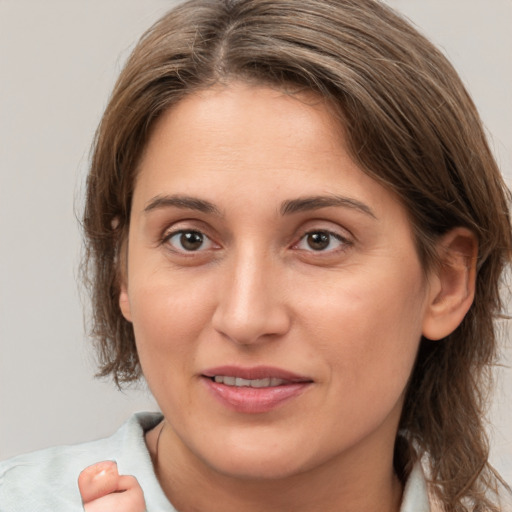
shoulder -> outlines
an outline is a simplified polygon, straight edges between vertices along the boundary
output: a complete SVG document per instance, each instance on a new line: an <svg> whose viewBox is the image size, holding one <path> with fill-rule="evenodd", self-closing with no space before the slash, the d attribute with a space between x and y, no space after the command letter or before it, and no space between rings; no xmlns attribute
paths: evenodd
<svg viewBox="0 0 512 512"><path fill-rule="evenodd" d="M0 463L0 510L7 512L31 512L47 510L60 511L82 511L81 501L76 482L79 471L88 465L88 456L91 451L98 452L97 448L93 442L89 448L77 446L65 446L48 449L25 455L19 456L4 462Z"/></svg>
<svg viewBox="0 0 512 512"><path fill-rule="evenodd" d="M427 481L424 468L421 462L417 460L405 484L403 499L400 512L444 512L445 508L442 502L436 495L432 482ZM506 484L498 487L493 494L489 496L501 512L512 512L512 494ZM466 504L468 511L474 509L474 506Z"/></svg>
<svg viewBox="0 0 512 512"><path fill-rule="evenodd" d="M139 452L143 458L147 454L144 444L144 432L159 421L159 415L145 413L134 415L111 437L83 444L55 447L16 457L0 463L0 511L5 512L66 512L83 511L82 505L77 483L79 473L86 467L101 460L121 460L129 453L131 459Z"/></svg>

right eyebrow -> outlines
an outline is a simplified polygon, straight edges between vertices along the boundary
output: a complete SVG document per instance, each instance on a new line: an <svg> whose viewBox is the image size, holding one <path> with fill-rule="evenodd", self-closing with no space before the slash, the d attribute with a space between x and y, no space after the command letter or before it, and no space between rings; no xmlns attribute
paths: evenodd
<svg viewBox="0 0 512 512"><path fill-rule="evenodd" d="M158 195L148 201L143 211L146 213L159 209L171 207L199 211L199 212L221 216L220 210L213 204L208 201L191 196L179 195Z"/></svg>
<svg viewBox="0 0 512 512"><path fill-rule="evenodd" d="M281 207L281 214L285 215L331 207L341 207L353 209L370 217L377 219L376 215L368 205L356 199L348 197L335 195L330 195L326 196L319 196L303 197L296 199L284 201Z"/></svg>

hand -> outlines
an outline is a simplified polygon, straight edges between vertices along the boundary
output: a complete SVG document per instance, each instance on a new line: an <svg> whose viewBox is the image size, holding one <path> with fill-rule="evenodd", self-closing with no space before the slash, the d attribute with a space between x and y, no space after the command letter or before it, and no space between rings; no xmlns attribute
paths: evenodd
<svg viewBox="0 0 512 512"><path fill-rule="evenodd" d="M78 484L84 507L84 512L143 512L146 510L143 492L135 477L131 476L119 475L116 462L111 461L103 461L88 467L81 472L78 479Z"/></svg>

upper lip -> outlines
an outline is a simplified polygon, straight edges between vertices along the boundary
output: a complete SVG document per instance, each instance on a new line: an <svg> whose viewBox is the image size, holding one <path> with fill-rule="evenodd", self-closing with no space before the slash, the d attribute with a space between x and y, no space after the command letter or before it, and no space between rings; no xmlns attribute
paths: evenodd
<svg viewBox="0 0 512 512"><path fill-rule="evenodd" d="M276 378L292 382L311 382L314 380L309 377L291 372L280 368L269 366L241 367L236 366L227 365L207 369L202 372L203 376L210 378L217 376L229 376L242 378L248 380L252 380L270 378Z"/></svg>

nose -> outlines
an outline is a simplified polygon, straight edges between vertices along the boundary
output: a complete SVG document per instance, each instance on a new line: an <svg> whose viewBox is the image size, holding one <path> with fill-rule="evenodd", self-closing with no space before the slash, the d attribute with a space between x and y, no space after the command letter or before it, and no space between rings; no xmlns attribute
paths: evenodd
<svg viewBox="0 0 512 512"><path fill-rule="evenodd" d="M243 345L247 345L264 342L282 336L290 329L291 317L285 302L285 295L279 267L270 257L260 254L256 251L247 251L230 261L222 287L219 291L219 299L212 321L214 329L233 342Z"/></svg>

